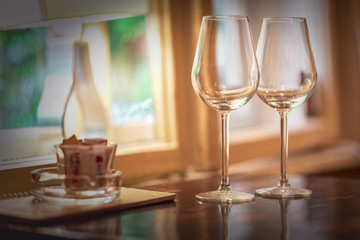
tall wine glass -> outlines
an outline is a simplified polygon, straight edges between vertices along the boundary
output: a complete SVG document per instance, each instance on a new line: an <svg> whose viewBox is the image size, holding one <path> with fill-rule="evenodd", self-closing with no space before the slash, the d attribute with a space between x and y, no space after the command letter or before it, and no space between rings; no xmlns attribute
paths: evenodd
<svg viewBox="0 0 360 240"><path fill-rule="evenodd" d="M257 54L260 70L260 81L257 94L265 103L279 112L281 121L281 174L277 186L273 187L256 190L256 195L273 198L298 198L311 196L312 191L305 189L292 188L287 180L286 163L288 155L288 117L290 110L300 105L310 97L314 89L317 79L317 73L310 43L308 30L305 18L264 18L262 23L257 48Z"/></svg>
<svg viewBox="0 0 360 240"><path fill-rule="evenodd" d="M247 17L239 16L203 16L198 43L193 65L192 74L192 84L195 92L199 98L203 100L206 104L219 113L221 118L221 130L222 134L221 155L222 164L221 181L218 190L197 194L196 198L201 201L215 202L219 203L224 202L244 202L254 200L254 194L243 193L234 191L231 188L228 174L229 154L229 116L231 112L240 108L248 102L256 92L259 80L259 72L249 22Z"/></svg>

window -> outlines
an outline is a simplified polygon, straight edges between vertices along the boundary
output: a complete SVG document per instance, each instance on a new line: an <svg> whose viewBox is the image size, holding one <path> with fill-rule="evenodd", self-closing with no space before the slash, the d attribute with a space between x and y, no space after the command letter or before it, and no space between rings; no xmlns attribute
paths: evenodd
<svg viewBox="0 0 360 240"><path fill-rule="evenodd" d="M17 159L15 162L20 158L27 158L42 155L45 153L37 141L39 134L38 126L50 127L57 124L59 119L42 118L38 111L42 96L42 91L45 83L46 73L46 38L47 28L38 28L36 29L22 29L1 31L1 56L2 60L1 77L1 88L0 113L2 117L0 121L0 128L1 160Z"/></svg>
<svg viewBox="0 0 360 240"><path fill-rule="evenodd" d="M188 149L191 150L191 162L193 167L198 170L214 170L220 168L220 137L219 120L216 113L195 97L190 83L191 69L198 36L203 15L220 14L227 15L236 14L249 16L254 40L256 46L260 24L263 17L286 16L301 16L307 18L316 63L319 76L318 86L311 100L311 107L307 103L291 112L289 123L290 127L289 144L290 152L299 152L327 145L337 139L339 135L339 122L337 105L335 101L336 97L335 84L332 56L330 5L329 1L287 1L283 0L265 1L220 1L215 0L211 1L195 1L195 3L182 2L182 7L180 4L172 3L173 8L178 10L173 12L174 46L174 55L176 70L176 80L188 79L187 82L177 86L183 90L182 94L186 95L186 109L181 109L182 113L187 112L188 116L186 128L190 145ZM280 120L278 114L259 100L258 97L254 97L245 107L233 113L230 118L230 163L235 163L260 157L266 157L279 154L280 149L279 145L280 133Z"/></svg>
<svg viewBox="0 0 360 240"><path fill-rule="evenodd" d="M327 1L292 1L278 0L269 2L265 0L227 1L214 0L184 1L157 0L145 1L109 1L100 7L95 1L79 0L75 2L69 0L57 1L47 0L46 7L50 26L32 28L32 30L5 30L2 34L22 33L28 32L40 42L36 55L28 55L39 60L37 70L46 65L46 71L39 70L38 75L39 86L43 91L36 88L32 89L37 95L37 112L31 110L32 115L37 117L36 122L21 123L14 128L9 125L4 126L0 138L1 143L9 139L10 134L18 137L16 146L21 145L23 149L37 149L36 153L26 153L11 160L0 163L0 169L38 165L54 161L54 157L51 153L53 144L61 140L61 119L66 99L72 85L72 49L74 38L82 33L83 39L89 43L93 77L104 106L108 125L107 134L110 140L119 143L114 167L123 171L125 184L168 175L172 173L184 173L188 170L193 171L214 170L220 167L219 123L217 114L196 97L191 85L191 70L202 16L213 14L240 14L249 16L255 42L257 37L262 17L282 15L303 16L307 18L319 76L319 83L311 103L311 108L306 104L290 113L290 150L298 151L322 145L336 138L338 134L338 124L332 67L329 6ZM231 143L230 154L232 163L278 153L279 126L277 113L268 107L255 97L243 108L233 113L231 117ZM76 12L77 9L100 14L92 18L83 12ZM73 31L61 26L70 26L66 21L78 23L81 19L81 25L71 24ZM62 7L62 4L79 4L84 7ZM35 138L40 140L36 146L28 145ZM0 87L0 91L4 91L4 84L2 80ZM2 105L1 111L7 111ZM115 14L111 9L117 9Z"/></svg>
<svg viewBox="0 0 360 240"><path fill-rule="evenodd" d="M125 180L167 174L171 172L182 172L189 163L180 159L180 148L186 143L178 136L177 116L174 96L172 47L169 20L168 1L142 1L142 7L132 6L137 10L124 10L124 6L116 7L120 12L110 14L80 17L74 17L67 7L61 14L70 18L59 19L57 14L52 11L58 9L56 1L46 1L48 14L53 16L53 20L22 25L3 30L4 35L14 31L23 36L27 31L35 35L41 30L41 35L34 44L41 50L42 62L38 63L39 72L43 74L37 90L37 105L30 110L34 120L31 125L21 124L15 129L4 125L4 142L9 140L9 135L15 135L14 140L8 144L14 149L4 148L8 155L2 158L0 166L1 170L14 168L41 165L54 162L53 145L62 139L62 118L73 80L73 43L80 37L89 44L89 49L93 79L105 110L107 122L107 137L119 144L114 167L123 171ZM6 87L14 80L9 78L5 83ZM19 93L19 88L12 91L13 96ZM62 4L72 4L70 0ZM122 3L132 5L131 1ZM116 6L118 2L114 1L112 5ZM138 166L147 166L140 170ZM30 86L35 82L29 80ZM32 152L25 152L28 148ZM17 151L19 144L21 149Z"/></svg>
<svg viewBox="0 0 360 240"><path fill-rule="evenodd" d="M155 1L150 4L142 0L140 6L135 6L130 2L122 1L120 8L117 1L112 4L121 13L59 19L38 22L12 27L1 31L4 40L11 39L7 42L2 42L3 49L13 49L16 54L22 53L30 55L24 64L20 62L24 57L4 52L3 57L5 66L12 59L17 62L12 69L2 72L2 90L4 97L0 103L3 118L1 122L2 152L1 169L13 168L54 162L53 145L62 140L61 127L65 104L72 85L73 73L73 44L80 36L89 43L89 47L93 78L105 109L108 128L107 133L109 139L119 144L118 151L121 156L131 153L150 152L156 156L156 151L175 150L177 146L175 123L174 92L172 85L172 65L171 52L163 52L162 45L171 50L170 34L164 30L167 14L161 12L165 5L160 1ZM57 17L52 11L58 3L51 1L47 1L47 11ZM126 10L130 5L137 10ZM21 76L12 76L12 71ZM29 69L35 72L29 74ZM22 46L25 50L19 51ZM125 15L122 11L129 12Z"/></svg>
<svg viewBox="0 0 360 240"><path fill-rule="evenodd" d="M264 17L293 16L305 17L307 20L318 73L318 85L312 97L305 103L301 106L291 111L289 122L289 151L300 151L325 145L337 138L339 131L335 99L336 93L334 89L335 83L333 70L330 22L330 7L328 1L285 1L281 0L265 1L260 0L256 1L233 1L225 2L213 0L213 14L236 14L248 16L252 29L255 47L256 46L262 18ZM232 163L263 156L276 154L279 152L280 120L277 112L267 106L256 96L241 109L233 113L230 120L231 133L230 135L231 141L230 154Z"/></svg>

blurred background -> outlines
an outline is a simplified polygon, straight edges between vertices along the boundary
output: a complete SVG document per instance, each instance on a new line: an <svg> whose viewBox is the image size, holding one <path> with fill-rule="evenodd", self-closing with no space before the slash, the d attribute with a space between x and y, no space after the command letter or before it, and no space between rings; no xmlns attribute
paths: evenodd
<svg viewBox="0 0 360 240"><path fill-rule="evenodd" d="M194 0L112 0L108 1L84 0L73 1L37 0L15 1L1 0L0 33L0 181L8 183L2 192L15 188L21 190L29 188L29 173L31 169L52 165L56 162L53 146L74 133L81 139L90 131L89 121L98 123L99 135L119 144L114 167L124 172L124 184L139 184L145 181L193 176L219 170L220 166L219 120L217 114L196 97L191 85L191 71L202 15L245 15L249 17L255 49L262 17L306 17L318 73L318 84L312 97L304 104L291 112L289 121L290 133L289 145L290 154L288 171L292 174L321 174L342 175L350 177L359 176L360 104L360 3L356 0ZM280 136L279 118L277 112L265 105L256 95L247 105L232 114L230 125L231 148L230 153L231 173L260 174L277 174L279 170ZM87 42L90 66L85 69L88 77L81 82L75 73L74 44L79 41Z"/></svg>

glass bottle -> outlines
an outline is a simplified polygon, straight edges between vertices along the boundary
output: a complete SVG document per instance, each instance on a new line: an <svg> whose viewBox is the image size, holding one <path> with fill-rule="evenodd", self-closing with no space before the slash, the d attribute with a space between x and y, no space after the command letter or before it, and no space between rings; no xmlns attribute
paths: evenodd
<svg viewBox="0 0 360 240"><path fill-rule="evenodd" d="M91 66L88 41L77 41L74 43L73 76L73 81L70 93L66 102L62 122L62 127L63 137L67 138L74 134L79 138L99 137L106 138L106 128L107 124L104 106L95 85Z"/></svg>

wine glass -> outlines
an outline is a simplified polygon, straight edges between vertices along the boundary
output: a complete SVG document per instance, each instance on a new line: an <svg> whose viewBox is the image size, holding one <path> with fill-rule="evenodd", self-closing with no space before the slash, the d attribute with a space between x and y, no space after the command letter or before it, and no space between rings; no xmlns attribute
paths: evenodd
<svg viewBox="0 0 360 240"><path fill-rule="evenodd" d="M203 16L198 43L192 70L192 84L196 95L209 106L220 114L222 138L221 139L221 158L222 162L221 181L218 190L197 194L196 198L201 201L214 202L220 203L223 202L233 203L250 201L254 199L254 194L243 193L234 191L231 188L228 174L229 156L229 116L231 112L240 108L246 104L252 97L255 93L259 82L259 72L248 18L241 16Z"/></svg>
<svg viewBox="0 0 360 240"><path fill-rule="evenodd" d="M257 54L260 70L260 81L257 94L265 103L279 112L281 121L281 174L277 186L273 187L255 190L256 195L264 197L275 198L296 198L307 197L311 195L311 190L294 188L290 186L287 178L286 169L286 163L288 155L288 117L290 110L300 105L310 97L314 89L317 79L317 75L315 63L310 43L306 19L302 18L263 18L257 48Z"/></svg>

